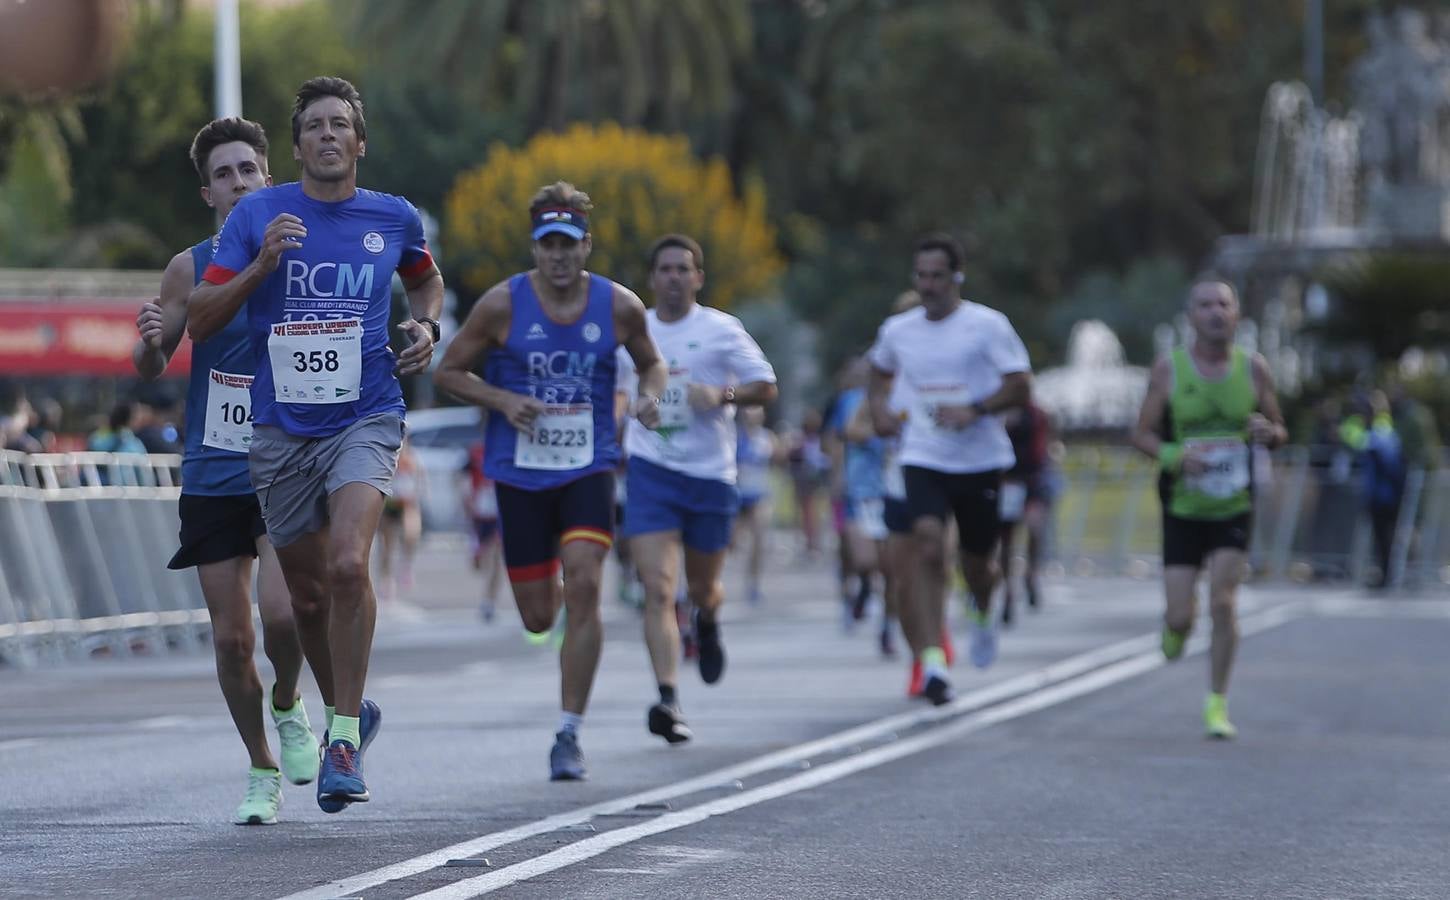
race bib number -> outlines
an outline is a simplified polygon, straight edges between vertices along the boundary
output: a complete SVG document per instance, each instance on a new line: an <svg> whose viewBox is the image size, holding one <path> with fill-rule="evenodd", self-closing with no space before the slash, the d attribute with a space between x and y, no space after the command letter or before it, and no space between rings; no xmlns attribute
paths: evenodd
<svg viewBox="0 0 1450 900"><path fill-rule="evenodd" d="M690 372L687 367L671 367L668 384L660 399L660 430L674 430L687 428L691 420L691 410L688 403L688 388Z"/></svg>
<svg viewBox="0 0 1450 900"><path fill-rule="evenodd" d="M551 470L570 470L586 467L594 461L594 434L592 406L588 404L546 406L535 420L531 430L518 432L514 464L521 469Z"/></svg>
<svg viewBox="0 0 1450 900"><path fill-rule="evenodd" d="M252 438L253 426L250 390L255 376L225 373L213 369L209 372L205 410L203 446L240 453L248 452Z"/></svg>
<svg viewBox="0 0 1450 900"><path fill-rule="evenodd" d="M1027 498L1027 489L1024 483L1013 481L1004 481L1000 487L999 496L999 516L1003 521L1012 522L1020 521L1024 512Z"/></svg>
<svg viewBox="0 0 1450 900"><path fill-rule="evenodd" d="M737 478L737 489L742 496L753 497L762 497L769 493L769 470L767 466L756 464L743 464L738 467Z"/></svg>
<svg viewBox="0 0 1450 900"><path fill-rule="evenodd" d="M948 437L960 434L957 430L942 427L936 422L936 409L941 406L965 406L973 401L965 385L916 385L914 389L914 408L909 419L910 423L938 436Z"/></svg>
<svg viewBox="0 0 1450 900"><path fill-rule="evenodd" d="M1232 438L1218 439L1191 439L1184 442L1185 453L1194 452L1204 460L1207 467L1205 471L1196 475L1185 475L1185 485L1189 490L1218 499L1226 499L1246 491L1250 484L1250 458L1248 446L1241 440Z"/></svg>
<svg viewBox="0 0 1450 900"><path fill-rule="evenodd" d="M362 369L361 347L363 328L360 318L276 323L268 338L268 351L276 401L286 403L325 404L354 402L359 400Z"/></svg>

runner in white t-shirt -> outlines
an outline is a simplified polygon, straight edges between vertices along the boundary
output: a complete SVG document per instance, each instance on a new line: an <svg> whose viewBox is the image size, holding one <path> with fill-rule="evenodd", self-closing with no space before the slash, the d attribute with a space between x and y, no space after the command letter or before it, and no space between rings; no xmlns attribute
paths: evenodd
<svg viewBox="0 0 1450 900"><path fill-rule="evenodd" d="M994 558L999 531L998 494L1002 472L1012 466L1014 457L1009 438L996 413L1025 403L1030 395L1030 364L1025 347L1004 314L961 298L963 250L950 235L930 235L917 243L914 258L914 286L922 300L921 306L886 319L868 356L872 366L869 394L875 428L882 435L902 434L901 459L915 544L914 615L923 649L920 656L926 679L922 694L938 706L953 699L941 640L944 600L942 535L948 513L957 520L963 568L974 599L970 655L976 667L985 668L996 659L996 637L990 617L991 596L999 575ZM894 378L903 378L910 389L911 404L904 424L888 403Z"/></svg>
<svg viewBox="0 0 1450 900"><path fill-rule="evenodd" d="M645 638L661 697L646 718L649 730L673 744L692 737L681 716L676 687L681 635L673 607L683 543L685 576L693 611L700 673L707 685L718 681L726 664L717 621L723 594L720 576L737 508L735 406L768 404L776 398L775 373L758 346L735 317L695 302L704 283L703 254L697 242L684 235L665 235L651 249L650 280L657 304L648 314L648 329L669 367L669 382L659 404L660 426L652 430L632 420L625 433L628 479L622 535L630 540L632 555L645 589ZM631 364L621 359L620 376L627 377Z"/></svg>

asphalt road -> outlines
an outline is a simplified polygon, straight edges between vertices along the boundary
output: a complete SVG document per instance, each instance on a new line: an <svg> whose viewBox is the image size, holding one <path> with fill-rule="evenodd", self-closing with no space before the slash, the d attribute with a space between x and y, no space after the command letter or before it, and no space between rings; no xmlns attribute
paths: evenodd
<svg viewBox="0 0 1450 900"><path fill-rule="evenodd" d="M524 644L512 613L486 626L472 607L475 588L451 544L427 552L411 599L384 608L368 691L383 707L384 726L366 761L373 801L329 817L316 808L312 787L287 787L279 826L244 828L227 824L245 784L245 756L225 714L207 654L108 660L0 674L0 895L23 897L342 897L473 896L491 890L508 897L1443 897L1450 894L1446 695L1450 693L1450 596L1371 598L1357 592L1255 587L1244 594L1244 639L1231 707L1242 736L1233 744L1204 741L1198 719L1208 664L1197 642L1183 662L1165 667L1154 653L1158 590L1150 581L1095 579L1050 582L1046 608L1004 635L999 663L985 673L957 663L958 703L936 712L904 698L905 662L880 660L869 627L845 634L824 568L773 565L764 606L730 602L724 631L731 662L723 684L708 689L687 669L681 695L697 741L670 749L643 730L653 690L635 615L608 598L606 653L582 736L592 775L586 784L549 784L546 759L557 717L557 665L552 650ZM314 724L321 721L320 701L308 686Z"/></svg>

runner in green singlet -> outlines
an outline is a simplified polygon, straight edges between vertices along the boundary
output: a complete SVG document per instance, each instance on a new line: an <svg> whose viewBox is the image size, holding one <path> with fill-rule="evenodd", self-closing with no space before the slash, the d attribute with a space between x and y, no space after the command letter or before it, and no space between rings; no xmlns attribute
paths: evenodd
<svg viewBox="0 0 1450 900"><path fill-rule="evenodd" d="M1163 510L1164 574L1166 602L1162 647L1167 659L1177 659L1182 652L1196 612L1196 583L1201 572L1207 570L1212 624L1210 691L1203 712L1205 731L1211 738L1233 738L1237 731L1227 717L1226 691L1237 644L1236 593L1245 573L1253 500L1251 443L1275 447L1288 439L1266 359L1233 345L1239 318L1239 301L1233 286L1213 278L1197 281L1189 292L1186 312L1195 337L1190 345L1156 361L1133 438L1134 446L1160 463Z"/></svg>

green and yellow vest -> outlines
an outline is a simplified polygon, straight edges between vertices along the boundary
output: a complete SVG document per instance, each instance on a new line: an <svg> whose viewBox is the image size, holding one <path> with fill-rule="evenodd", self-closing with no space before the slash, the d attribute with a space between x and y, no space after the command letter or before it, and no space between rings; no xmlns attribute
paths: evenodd
<svg viewBox="0 0 1450 900"><path fill-rule="evenodd" d="M1219 380L1207 380L1199 374L1187 349L1173 350L1173 388L1169 400L1168 439L1186 451L1197 445L1211 457L1210 471L1198 476L1188 476L1180 471L1169 474L1164 504L1172 515L1187 519L1224 520L1249 512L1252 508L1252 466L1247 433L1248 419L1258 406L1249 355L1237 347L1233 347L1227 376Z"/></svg>

